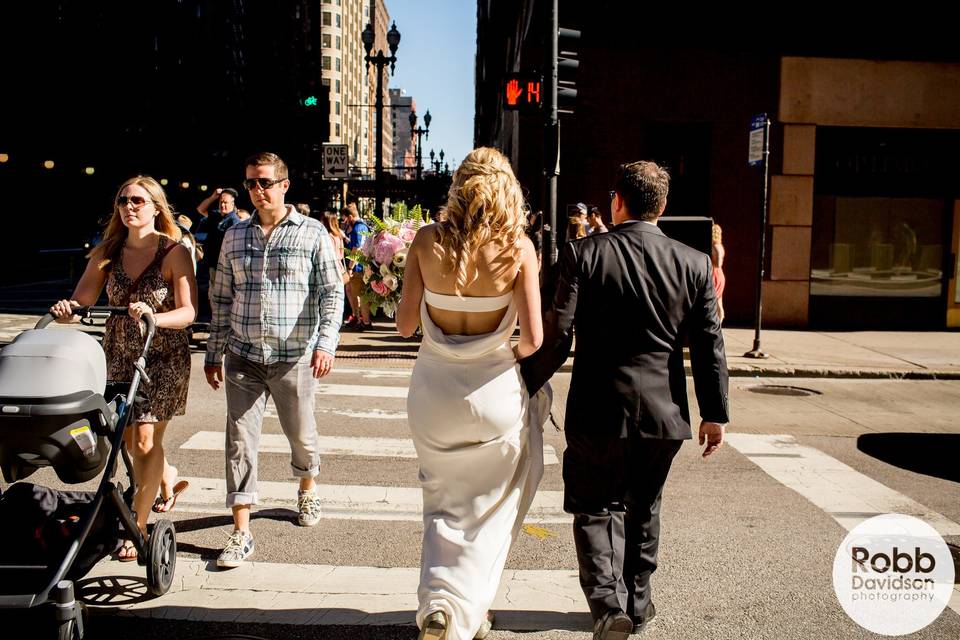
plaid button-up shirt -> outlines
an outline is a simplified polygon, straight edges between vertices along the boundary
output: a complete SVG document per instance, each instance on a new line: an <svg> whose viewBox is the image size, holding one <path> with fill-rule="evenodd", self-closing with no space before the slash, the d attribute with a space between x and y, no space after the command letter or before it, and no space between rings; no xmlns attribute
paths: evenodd
<svg viewBox="0 0 960 640"><path fill-rule="evenodd" d="M266 240L257 213L226 231L210 297L212 316L205 365L220 365L225 349L259 364L296 361L315 348L335 355L343 311L343 286L336 253L328 233L320 222L303 216L287 204L288 213Z"/></svg>

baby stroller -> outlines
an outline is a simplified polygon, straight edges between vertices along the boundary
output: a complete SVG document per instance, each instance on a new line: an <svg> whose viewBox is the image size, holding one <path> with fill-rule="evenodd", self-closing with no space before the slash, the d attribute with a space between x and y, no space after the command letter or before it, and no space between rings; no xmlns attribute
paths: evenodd
<svg viewBox="0 0 960 640"><path fill-rule="evenodd" d="M130 381L107 381L105 355L98 341L82 331L46 328L54 319L49 313L31 330L25 331L0 352L0 468L7 483L14 483L0 498L0 614L17 611L23 613L51 611L61 640L78 640L84 636L82 606L74 599L74 581L83 577L100 559L117 549L121 534L136 546L139 564L146 565L147 586L154 595L166 594L174 576L176 557L175 526L167 519L156 521L148 538L141 535L131 506L134 484L131 461L123 444L123 431L129 425L140 382L150 384L145 369L147 353L156 329L151 318L145 318L145 343ZM96 492L59 491L18 481L49 465L65 484L81 484L102 475ZM86 325L113 315L128 315L127 307L82 307L75 311ZM120 456L124 460L130 487L125 493L112 481Z"/></svg>

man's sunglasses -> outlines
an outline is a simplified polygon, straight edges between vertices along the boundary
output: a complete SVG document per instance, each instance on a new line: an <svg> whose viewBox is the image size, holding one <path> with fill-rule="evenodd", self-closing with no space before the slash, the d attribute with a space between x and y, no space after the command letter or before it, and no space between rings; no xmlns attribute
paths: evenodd
<svg viewBox="0 0 960 640"><path fill-rule="evenodd" d="M117 201L118 205L122 207L127 205L128 202L136 207L139 207L145 204L147 201L146 199L140 196L118 196Z"/></svg>
<svg viewBox="0 0 960 640"><path fill-rule="evenodd" d="M262 178L257 178L253 179L245 179L242 184L247 191L254 190L258 185L262 190L266 190L279 183L283 182L285 178L276 179Z"/></svg>

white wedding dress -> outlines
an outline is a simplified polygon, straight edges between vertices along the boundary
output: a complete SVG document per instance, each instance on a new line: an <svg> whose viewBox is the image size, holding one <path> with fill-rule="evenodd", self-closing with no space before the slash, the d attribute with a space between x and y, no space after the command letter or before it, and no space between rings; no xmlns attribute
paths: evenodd
<svg viewBox="0 0 960 640"><path fill-rule="evenodd" d="M530 506L543 472L542 427L548 416L552 397L548 385L531 399L526 392L510 342L518 317L512 292L498 297L463 297L437 294L425 289L420 311L423 339L411 379L407 404L409 422L420 465L420 479L423 487L424 529L417 623L421 628L426 617L437 610L447 615L447 640L472 640L495 597L508 553ZM508 310L495 332L475 336L447 335L432 322L426 307L466 312Z"/></svg>

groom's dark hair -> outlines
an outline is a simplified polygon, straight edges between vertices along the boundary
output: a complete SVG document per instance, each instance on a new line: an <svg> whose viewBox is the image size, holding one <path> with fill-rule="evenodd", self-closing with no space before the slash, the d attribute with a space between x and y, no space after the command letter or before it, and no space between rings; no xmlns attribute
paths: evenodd
<svg viewBox="0 0 960 640"><path fill-rule="evenodd" d="M615 184L615 190L624 200L628 211L631 217L651 221L657 219L665 206L669 189L670 176L667 170L653 162L647 161L638 161L620 165L618 169Z"/></svg>

